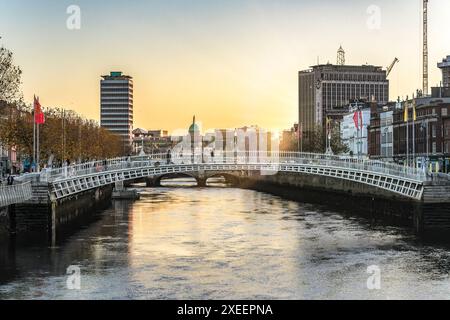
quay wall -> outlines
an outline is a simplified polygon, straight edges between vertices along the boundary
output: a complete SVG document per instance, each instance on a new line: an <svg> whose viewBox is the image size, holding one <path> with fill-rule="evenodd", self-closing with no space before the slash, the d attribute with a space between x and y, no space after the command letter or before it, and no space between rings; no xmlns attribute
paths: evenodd
<svg viewBox="0 0 450 320"><path fill-rule="evenodd" d="M430 183L425 186L424 196L421 201L405 198L391 192L360 183L331 177L303 174L278 173L274 175L250 175L240 178L240 187L275 194L285 198L303 202L325 205L336 209L370 218L387 220L413 228L416 233L423 234L435 234L450 236L450 185L438 183Z"/></svg>

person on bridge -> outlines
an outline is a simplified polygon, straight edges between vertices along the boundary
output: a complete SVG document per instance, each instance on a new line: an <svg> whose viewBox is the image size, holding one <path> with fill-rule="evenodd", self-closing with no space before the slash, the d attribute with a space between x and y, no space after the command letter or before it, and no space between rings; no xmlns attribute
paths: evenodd
<svg viewBox="0 0 450 320"><path fill-rule="evenodd" d="M12 173L10 173L7 179L7 185L13 185L14 183L14 177L10 174Z"/></svg>
<svg viewBox="0 0 450 320"><path fill-rule="evenodd" d="M171 151L172 150L168 149L167 154L167 164L170 164L171 162Z"/></svg>

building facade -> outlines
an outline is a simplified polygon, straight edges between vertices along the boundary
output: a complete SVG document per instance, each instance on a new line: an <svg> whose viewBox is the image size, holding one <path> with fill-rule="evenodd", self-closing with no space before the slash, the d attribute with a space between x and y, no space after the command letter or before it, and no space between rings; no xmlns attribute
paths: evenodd
<svg viewBox="0 0 450 320"><path fill-rule="evenodd" d="M299 72L299 122L302 126L306 140L309 133L313 131L316 125L325 127L326 117L335 113L338 115L336 120L342 120L343 113L345 113L347 107L352 100L374 100L380 103L387 103L389 99L389 82L386 77L386 71L380 67L369 65L356 66L346 65L337 65L328 64L312 66L311 69Z"/></svg>
<svg viewBox="0 0 450 320"><path fill-rule="evenodd" d="M399 164L426 168L433 172L450 172L450 98L432 97L422 97L372 109L369 131L369 154L371 158L395 162ZM414 108L417 116L414 121Z"/></svg>
<svg viewBox="0 0 450 320"><path fill-rule="evenodd" d="M368 155L368 131L367 129L370 124L370 108L365 108L361 109L362 128L358 128L355 123L354 118L355 113L358 110L354 107L350 107L347 114L343 116L343 119L340 127L341 139L342 143L346 145L349 150L347 154L356 156L367 157Z"/></svg>
<svg viewBox="0 0 450 320"><path fill-rule="evenodd" d="M443 61L439 63L438 64L438 69L439 67L442 71L442 86L445 88L449 88L450 86L450 55L443 59Z"/></svg>
<svg viewBox="0 0 450 320"><path fill-rule="evenodd" d="M123 142L124 148L131 146L133 125L133 82L132 77L124 75L120 72L111 72L110 75L102 76L102 79L100 83L101 107L100 123L102 127L107 129L121 137Z"/></svg>
<svg viewBox="0 0 450 320"><path fill-rule="evenodd" d="M379 159L392 162L394 161L394 113L398 112L402 107L401 103L390 103L382 105L373 102L370 106L370 121L368 129L368 154L370 158Z"/></svg>
<svg viewBox="0 0 450 320"><path fill-rule="evenodd" d="M132 131L133 137L133 152L136 154L141 154L142 152L146 154L166 154L168 150L172 148L174 143L169 135L167 130L147 130L139 128Z"/></svg>

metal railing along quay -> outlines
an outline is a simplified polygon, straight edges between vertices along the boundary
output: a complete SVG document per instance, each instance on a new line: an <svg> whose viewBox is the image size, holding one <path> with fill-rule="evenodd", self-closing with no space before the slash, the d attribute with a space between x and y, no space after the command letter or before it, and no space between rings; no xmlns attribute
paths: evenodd
<svg viewBox="0 0 450 320"><path fill-rule="evenodd" d="M24 182L26 183L17 184L6 186L0 186L0 207L5 207L14 204L24 202L32 198L32 186L31 182Z"/></svg>

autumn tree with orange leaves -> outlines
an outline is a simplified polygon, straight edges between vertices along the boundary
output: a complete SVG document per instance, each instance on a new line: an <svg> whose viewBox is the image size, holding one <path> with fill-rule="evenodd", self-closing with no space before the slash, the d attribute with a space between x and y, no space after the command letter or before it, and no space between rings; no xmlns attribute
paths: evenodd
<svg viewBox="0 0 450 320"><path fill-rule="evenodd" d="M123 146L120 137L99 126L96 121L86 119L74 112L58 108L44 108L45 118L45 123L40 126L40 152L41 166L45 165L52 155L58 164L67 159L71 161L83 161L93 159L103 159L118 156L123 153ZM22 71L13 62L12 52L1 46L0 51L0 144L8 148L14 147L18 154L18 160L31 159L33 152L33 106L24 104L20 88Z"/></svg>

